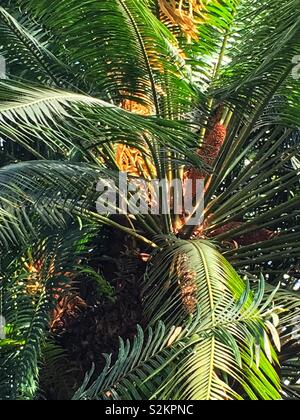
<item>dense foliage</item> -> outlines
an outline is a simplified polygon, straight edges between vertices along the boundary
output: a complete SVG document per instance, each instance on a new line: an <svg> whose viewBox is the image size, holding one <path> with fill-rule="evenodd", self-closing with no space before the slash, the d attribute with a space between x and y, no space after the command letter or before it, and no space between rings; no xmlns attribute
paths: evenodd
<svg viewBox="0 0 300 420"><path fill-rule="evenodd" d="M4 0L0 8L0 52L6 63L6 78L0 81L0 314L5 320L5 337L0 336L0 399L137 399L262 400L299 399L300 362L299 323L299 213L300 83L295 72L295 58L300 50L300 0L100 0ZM203 179L205 183L203 221L196 227L187 223L191 215L159 214L113 215L111 211L100 215L96 208L98 178L117 179L120 170L139 180ZM91 344L97 339L106 343L103 323L118 340L118 321L112 315L120 303L120 284L128 283L129 268L126 257L133 263L131 287L125 299L139 302L140 312L119 343L103 346L108 355L95 354ZM96 306L101 308L102 330L96 328L83 344L87 350L80 367L70 349L78 344L79 333L68 346L61 336L69 334L67 318L82 320L87 312L93 314ZM116 265L120 270L118 281L114 282Z"/></svg>

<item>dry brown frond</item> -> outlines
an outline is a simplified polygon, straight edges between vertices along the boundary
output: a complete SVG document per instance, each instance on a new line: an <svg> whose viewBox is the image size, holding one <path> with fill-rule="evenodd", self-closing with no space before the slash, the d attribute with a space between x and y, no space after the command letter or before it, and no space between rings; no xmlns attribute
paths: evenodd
<svg viewBox="0 0 300 420"><path fill-rule="evenodd" d="M166 16L172 24L177 25L186 36L197 41L198 37L198 32L197 25L203 22L207 19L205 11L207 6L212 0L204 0L206 1L198 0L159 0L159 4L162 14Z"/></svg>

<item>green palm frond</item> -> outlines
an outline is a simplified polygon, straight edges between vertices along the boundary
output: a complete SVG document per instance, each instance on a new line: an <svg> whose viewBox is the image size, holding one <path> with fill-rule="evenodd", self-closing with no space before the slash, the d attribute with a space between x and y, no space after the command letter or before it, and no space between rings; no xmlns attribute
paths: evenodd
<svg viewBox="0 0 300 420"><path fill-rule="evenodd" d="M299 314L300 306L299 293L287 290L280 290L277 294L273 305L281 305L284 310L279 319L274 321L278 323L280 333L280 337L282 345L279 357L281 368L281 377L283 393L283 398L287 400L299 400L300 396L299 383L300 371L299 350L299 342L300 322Z"/></svg>
<svg viewBox="0 0 300 420"><path fill-rule="evenodd" d="M99 214L96 210L96 206L99 195L97 191L97 183L100 179L104 180L115 181L116 185L116 193L118 193L118 173L101 169L97 166L80 163L72 163L43 160L16 164L0 169L0 181L1 199L0 216L1 220L0 229L0 239L3 249L9 249L26 244L30 238L37 238L46 229L65 228L72 219L76 221L78 217L100 225L107 224L135 237L151 244L151 242L141 235L138 227L134 227L134 219L130 228L117 223L111 219L111 214L115 215L119 210L118 204L107 208L107 214ZM146 231L152 232L151 226L144 225ZM137 214L136 218L137 222L141 219Z"/></svg>
<svg viewBox="0 0 300 420"><path fill-rule="evenodd" d="M281 2L280 7L281 12L278 14L277 4L272 1L258 2L241 1L235 18L237 27L232 29L231 42L224 55L229 59L229 64L225 62L222 67L222 73L219 82L222 87L220 92L211 93L216 103L229 102L229 108L234 112L228 128L228 133L222 156L216 169L215 182L222 182L227 174L230 168L242 159L248 147L249 137L262 126L267 126L266 131L277 124L286 126L297 126L292 119L288 121L289 104L296 107L292 100L299 88L299 84L297 80L292 79L293 59L299 50L299 23L298 16L295 12L299 6L296 2ZM282 19L282 16L289 16L290 20ZM251 50L249 46L249 39L251 39Z"/></svg>
<svg viewBox="0 0 300 420"><path fill-rule="evenodd" d="M254 272L263 265L267 273L273 269L269 262L287 259L287 263L281 266L282 273L292 268L289 258L299 254L297 243L299 197L297 191L299 184L299 169L292 167L292 159L299 154L299 144L293 144L291 131L280 128L272 130L268 126L252 136L246 150L242 150L241 157L246 164L238 163L239 157L231 165L227 172L227 176L218 189L219 193L214 199L207 201L206 214L209 224L206 230L206 234L220 243L225 244L235 240L239 246L233 246L223 254L238 268L245 267ZM214 191L213 186L210 193Z"/></svg>
<svg viewBox="0 0 300 420"><path fill-rule="evenodd" d="M67 352L50 338L51 339L47 339L42 349L40 368L39 387L39 392L38 397L41 399L48 399L52 397L58 400L69 400L80 383L79 381L77 384L77 378L81 376L80 371L76 363L70 361ZM47 395L45 393L47 389Z"/></svg>
<svg viewBox="0 0 300 420"><path fill-rule="evenodd" d="M221 101L228 101L239 108L243 115L257 119L276 93L280 95L279 90L289 84L293 66L293 57L299 53L299 33L300 29L299 14L299 2L295 1L284 1L279 4L272 1L255 2L241 1L236 16L236 33L232 33L231 48L229 48L229 55L232 60L227 70L225 67L222 82L222 88L220 92ZM249 40L251 40L251 49L249 49Z"/></svg>
<svg viewBox="0 0 300 420"><path fill-rule="evenodd" d="M205 388L204 383L210 386L213 375L208 366L217 368L220 360L226 360L225 353L229 357L224 371L228 373L235 356L244 361L246 372L248 364L249 375L254 380L263 383L268 383L264 375L271 375L278 386L278 379L268 359L261 353L262 366L254 374L250 367L253 363L250 350L245 344L243 349L238 350L238 343L234 349L238 351L232 355L229 350L225 351L227 342L234 343L236 338L242 343L249 343L259 345L263 327L256 318L259 313L258 309L264 292L260 290L255 296L250 294L243 281L221 255L215 249L205 242L201 241L183 241L170 239L162 249L152 260L145 277L145 311L147 319L152 323L160 319L165 320L168 325L184 325L185 321L189 314L193 314L198 307L205 326L212 331L212 335L204 338L203 345L200 343L194 359L195 367L194 375L195 381L190 388L182 387L178 393L188 398L206 399L204 394L216 390L216 394L209 397L213 399L224 395L225 389L218 387L209 389ZM187 371L187 378L191 373L188 369L183 368L178 377L184 376ZM271 397L273 389L271 385L268 391L264 391ZM171 386L169 396L174 395L175 389ZM247 387L251 399L255 393ZM206 355L207 360L202 366L202 361ZM197 367L203 366L200 375ZM264 350L270 355L270 351L268 347ZM246 316L243 320L243 310ZM246 327L242 325L244 319ZM224 329L222 323L227 324ZM213 358L209 363L209 356Z"/></svg>
<svg viewBox="0 0 300 420"><path fill-rule="evenodd" d="M150 261L144 282L145 315L151 323L163 318L168 323L181 325L184 319L200 305L203 317L214 312L217 307L220 312L227 306L234 293L241 294L245 288L244 283L220 253L206 241L183 241L170 238Z"/></svg>
<svg viewBox="0 0 300 420"><path fill-rule="evenodd" d="M5 299L5 306L2 311L6 317L7 322L12 323L9 313L14 308L13 318L17 317L18 327L17 331L14 327L14 332L9 334L9 338L1 342L1 400L18 399L33 399L37 391L38 363L43 338L44 338L46 326L49 320L49 309L48 296L44 293L36 300L34 309L28 297L24 296L20 287L16 287L9 286L9 293L4 293L1 289L1 299ZM11 295L11 292L15 292L14 299ZM14 306L17 300L17 310Z"/></svg>
<svg viewBox="0 0 300 420"><path fill-rule="evenodd" d="M253 356L251 362L247 359L251 350L251 342L246 345L244 339L252 337L252 333L263 334L261 327L263 314L259 312L259 300L253 302L252 308L245 311L243 316L243 307L250 297L250 289L241 296L242 300L237 304L232 301L223 319L213 327L208 319L202 318L200 305L193 319L184 328L178 327L167 328L160 320L155 326L149 328L147 336L145 336L142 329L138 327L138 332L132 345L128 342L120 341L120 349L117 361L113 365L110 356L106 356L107 363L102 373L97 379L93 381L94 369L87 375L83 384L73 397L74 400L102 399L106 400L133 399L191 399L208 400L243 399L244 395L236 393L231 387L234 381L238 381L252 399L256 399L258 395L267 399L279 399L279 380L272 365L262 353L260 357L260 371L256 366ZM239 350L239 340L245 344ZM231 332L227 331L228 323L232 327ZM245 354L241 361L242 350ZM271 379L266 379L269 374Z"/></svg>
<svg viewBox="0 0 300 420"><path fill-rule="evenodd" d="M197 26L198 36L197 42L191 42L183 36L178 37L180 44L187 54L187 62L191 65L194 72L194 76L199 85L199 89L210 92L212 83L218 79L220 70L225 62L225 53L233 27L235 21L236 13L240 0L225 0L221 2L214 0L206 3L203 13Z"/></svg>
<svg viewBox="0 0 300 420"><path fill-rule="evenodd" d="M193 92L185 75L186 71L184 61L179 54L176 38L156 18L151 12L145 0L107 0L100 2L72 2L68 1L47 3L48 2L24 1L19 3L36 19L42 21L59 42L63 42L68 53L67 59L76 61L78 66L84 73L84 77L96 84L96 89L101 97L107 101L112 100L117 104L125 99L141 102L152 107L154 113L161 113L165 94L164 78L166 74L173 91L174 107L177 98L178 105L186 103L193 97ZM84 25L85 19L89 19L89 27ZM72 8L72 20L68 17ZM107 48L102 49L104 41Z"/></svg>
<svg viewBox="0 0 300 420"><path fill-rule="evenodd" d="M73 397L74 400L85 399L148 399L155 391L160 384L163 377L162 364L176 358L176 350L172 347L168 347L168 343L174 334L175 328L167 330L164 324L160 322L155 329L149 329L148 337L145 337L142 327L138 327L138 331L132 346L129 341L125 342L120 339L120 348L117 362L113 364L110 356L106 355L106 365L102 373L97 380L91 383L94 371L94 369L87 375L83 384ZM154 369L160 372L150 383L147 379Z"/></svg>
<svg viewBox="0 0 300 420"><path fill-rule="evenodd" d="M0 97L3 103L0 107L1 133L4 137L25 147L37 158L45 157L33 149L37 138L40 144L44 145L47 152L52 151L68 159L74 150L78 150L83 154L82 160L91 160L101 166L101 162L110 158L110 165L114 164L114 151L112 144L126 144L141 150L144 155L149 158L149 145L151 152L150 156L157 163L158 169L163 160L162 150L169 150L179 155L186 156L185 161L197 167L203 167L201 159L193 152L197 147L197 137L191 130L190 126L184 123L135 115L101 100L90 96L61 90L35 86L31 86L8 82L0 82Z"/></svg>
<svg viewBox="0 0 300 420"><path fill-rule="evenodd" d="M25 18L18 13L19 21L4 8L0 7L0 21L1 53L6 61L6 78L11 75L15 78L20 76L24 79L33 80L58 87L62 85L63 76L70 72L66 66L56 58L48 48L49 39L41 27Z"/></svg>
<svg viewBox="0 0 300 420"><path fill-rule="evenodd" d="M83 253L81 249L82 245L76 246L82 235L79 230L70 228L66 231L58 230L47 238L24 249L20 255L16 255L12 252L1 256L0 312L6 321L6 328L7 334L5 339L0 341L0 366L1 372L0 385L0 399L34 399L38 390L39 373L42 351L50 326L50 314L56 303L55 295L64 294L71 281L70 277L79 258ZM73 247L73 254L68 252Z"/></svg>
<svg viewBox="0 0 300 420"><path fill-rule="evenodd" d="M78 258L83 253L91 231L93 235L105 224L124 233L124 246L128 234L144 242L135 254L146 259L151 247L157 250L151 255L141 287L146 331L139 327L133 343L121 340L117 360L107 355L102 375L92 369L73 399L109 399L216 400L239 399L266 400L299 399L299 230L300 186L299 81L293 72L300 45L300 0L221 0L201 1L115 0L3 0L0 9L0 52L6 60L8 79L0 82L0 315L6 318L6 339L0 341L0 399L43 399L42 383L56 381L52 373L64 357L60 348L49 346L49 316L55 302L53 290L71 280L64 273L80 272L94 277L105 295L107 285L93 268L79 267ZM116 209L100 215L96 210L98 178L116 182L122 163L116 158L121 145L145 164L150 179L184 179L191 175L205 180L205 191L203 223L197 227L186 224L189 214L112 216ZM64 393L70 397L78 383L74 376ZM132 158L131 168L139 174L139 163ZM164 3L180 12L164 12ZM181 19L186 16L191 26L184 27ZM138 174L135 181L145 180Z"/></svg>
<svg viewBox="0 0 300 420"><path fill-rule="evenodd" d="M81 204L87 198L87 187L92 189L99 175L95 168L78 165L69 165L57 162L57 171L52 167L50 176L46 179L44 175L49 171L49 162L44 161L25 164L13 165L2 171L2 177L1 186L2 190L1 215L1 241L3 249L13 246L25 246L30 238L38 238L40 233L47 228L66 227L74 206L79 210L83 208ZM65 185L66 191L62 191L61 185ZM90 190L93 194L96 200L95 192Z"/></svg>

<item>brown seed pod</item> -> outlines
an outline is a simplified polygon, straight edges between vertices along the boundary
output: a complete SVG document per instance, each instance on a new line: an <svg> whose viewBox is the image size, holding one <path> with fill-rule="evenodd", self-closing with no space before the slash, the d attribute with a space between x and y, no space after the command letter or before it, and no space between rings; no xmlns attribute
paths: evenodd
<svg viewBox="0 0 300 420"><path fill-rule="evenodd" d="M180 289L183 306L188 314L191 314L195 312L197 303L198 302L197 295L198 287L197 289L196 278L197 274L193 270L188 267L188 256L183 254L175 257L173 265L173 270L175 270L176 275Z"/></svg>

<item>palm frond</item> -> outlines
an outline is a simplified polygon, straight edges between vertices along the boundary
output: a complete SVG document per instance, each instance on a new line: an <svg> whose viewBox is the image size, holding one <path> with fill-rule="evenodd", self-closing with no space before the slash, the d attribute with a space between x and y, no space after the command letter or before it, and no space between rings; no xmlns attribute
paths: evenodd
<svg viewBox="0 0 300 420"><path fill-rule="evenodd" d="M11 74L15 78L20 76L24 79L31 80L53 86L60 87L65 77L70 71L67 66L60 62L48 48L49 40L46 33L43 32L43 28L34 22L30 22L24 15L21 17L19 12L14 13L20 18L18 19L7 10L1 6L0 11L0 40L1 53L6 61L7 79Z"/></svg>
<svg viewBox="0 0 300 420"><path fill-rule="evenodd" d="M299 23L297 11L299 7L298 2L282 1L279 6L272 1L258 2L241 1L236 16L236 35L233 31L232 48L228 48L231 61L228 71L224 70L224 75L220 97L222 101L228 101L240 108L242 114L249 117L256 114L255 121L280 88L287 85L293 67L292 58L299 53ZM251 50L249 50L249 40L251 40Z"/></svg>
<svg viewBox="0 0 300 420"><path fill-rule="evenodd" d="M0 133L3 137L22 145L38 158L45 157L33 149L37 138L40 144L44 145L47 153L53 151L67 159L71 156L75 149L82 153L82 160L91 160L99 164L107 161L107 156L111 159L110 164L115 164L114 150L110 144L125 144L141 150L145 157L153 159L160 166L163 159L163 151L169 150L180 155L186 155L186 161L197 167L203 166L200 158L193 152L197 147L197 137L193 133L190 126L184 123L146 117L133 114L94 97L66 91L42 87L23 85L18 83L2 82L0 86L0 96L3 100L0 109L1 128Z"/></svg>
<svg viewBox="0 0 300 420"><path fill-rule="evenodd" d="M266 273L275 269L270 262L274 261L276 268L276 261L293 256L297 257L299 252L296 239L298 228L298 216L299 198L297 191L299 184L299 169L291 167L293 158L299 154L299 145L292 142L293 132L280 128L272 130L264 128L252 136L246 150L242 152L241 158L246 164L233 163L223 183L219 188L217 196L213 199L207 201L206 216L209 223L204 230L206 235L226 246L231 243L230 248L223 254L238 268L246 267L250 271L255 272L257 266L264 267ZM283 274L292 269L291 260L281 267Z"/></svg>
<svg viewBox="0 0 300 420"><path fill-rule="evenodd" d="M1 222L0 227L0 238L3 249L10 249L17 246L26 244L30 238L37 238L46 229L65 228L71 220L76 220L80 218L92 221L100 226L107 224L139 239L153 245L153 243L140 234L139 228L134 228L135 218L131 224L131 228L123 224L119 224L111 219L111 215L116 215L120 210L118 202L107 207L105 214L97 212L97 203L100 193L97 192L97 182L101 179L116 183L116 194L118 194L118 173L101 169L97 166L79 163L80 164L46 160L44 161L35 161L13 165L0 169L1 206L0 211ZM145 220L137 214L136 221ZM146 231L150 227L144 226ZM49 176L45 177L46 172Z"/></svg>
<svg viewBox="0 0 300 420"><path fill-rule="evenodd" d="M69 54L69 61L74 60L84 73L86 79L96 83L96 90L102 98L108 101L113 100L116 105L126 99L152 106L155 113L161 113L161 105L165 94L163 81L166 73L173 86L173 104L188 103L193 96L193 91L189 85L189 81L185 74L186 70L184 60L179 53L176 39L168 30L152 13L146 1L126 0L106 0L99 3L95 1L87 4L83 1L65 2L52 2L50 7L46 2L31 1L21 2L21 6L32 16L42 22L51 32L59 42L63 42ZM87 18L90 22L88 27L83 24ZM72 10L72 17L70 20L70 10Z"/></svg>
<svg viewBox="0 0 300 420"><path fill-rule="evenodd" d="M38 391L39 371L43 346L46 338L49 333L51 311L55 307L56 301L55 295L63 294L71 281L70 277L79 258L81 247L75 246L82 234L77 228L72 231L69 228L67 237L61 230L38 243L29 246L17 255L9 253L2 259L1 270L0 299L0 311L6 321L7 337L0 341L0 363L1 377L0 398L4 400L29 399L34 399ZM72 246L73 254L68 253Z"/></svg>
<svg viewBox="0 0 300 420"><path fill-rule="evenodd" d="M260 369L256 367L254 360L249 361L247 357L251 351L251 343L245 344L242 350L246 353L242 361L238 342L254 334L262 334L261 325L263 314L258 315L259 299L254 303L252 307L242 315L241 311L243 306L250 296L250 289L243 296L239 304L232 302L223 319L213 327L208 319L203 318L201 314L201 306L195 313L195 317L184 327L173 327L167 328L160 320L155 326L150 327L146 337L140 327L133 343L120 341L119 355L116 362L112 364L111 357L106 355L106 365L101 375L94 381L94 369L87 375L83 384L74 395L73 400L85 400L102 399L106 400L175 399L221 400L226 399L243 399L244 395L236 393L231 387L234 381L238 381L251 399L255 399L259 396L265 399L279 399L279 380L272 366L262 352L259 363ZM228 332L228 325L232 326Z"/></svg>
<svg viewBox="0 0 300 420"><path fill-rule="evenodd" d="M199 345L192 362L188 358L178 377L190 376L196 380L187 388L185 384L176 395L182 395L186 398L207 399L207 393L211 395L208 399L222 398L228 391L228 397L234 397L227 387L222 388L222 382L214 372L220 368L219 361L224 359L224 365L222 371L230 374L234 359L243 360L245 372L249 370L249 377L258 382L269 383L265 376L271 374L273 382L278 385L278 379L267 357L261 356L262 365L253 374L251 352L246 344L244 348L237 350L239 346L235 340L259 345L264 324L258 321L259 307L264 291L260 290L255 296L251 296L243 281L221 255L205 241L185 241L169 239L160 251L153 258L145 277L144 303L146 318L152 323L162 318L169 325L184 325L186 318L199 308L203 324L212 331ZM277 395L271 384L269 390L265 391L271 398ZM176 385L170 384L169 395L174 395ZM245 386L250 397L254 398L252 387ZM234 319L241 322L245 321L246 326L236 325ZM188 363L195 364L195 370L188 370ZM228 343L236 343L233 348L225 348ZM226 327L222 327L222 323L226 323ZM215 380L215 386L210 387ZM270 355L269 347L266 351ZM245 310L245 318L242 317Z"/></svg>

